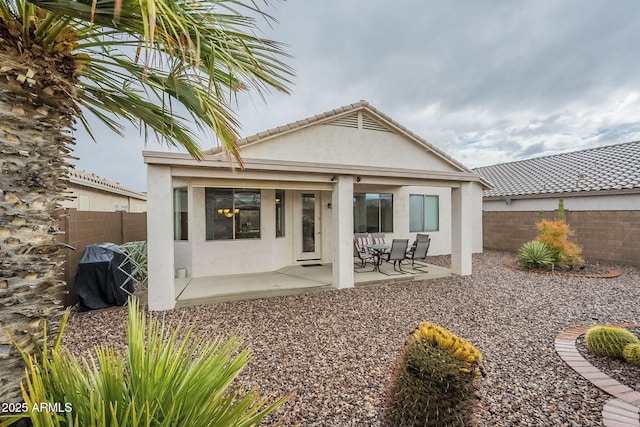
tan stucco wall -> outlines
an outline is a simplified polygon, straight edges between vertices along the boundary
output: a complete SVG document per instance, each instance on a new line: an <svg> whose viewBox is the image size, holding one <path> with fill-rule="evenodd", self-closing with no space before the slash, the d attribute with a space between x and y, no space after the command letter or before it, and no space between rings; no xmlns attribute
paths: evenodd
<svg viewBox="0 0 640 427"><path fill-rule="evenodd" d="M452 171L452 166L439 158L429 153L426 148L414 141L394 133L352 128L330 125L321 125L300 130L252 145L242 147L242 155L247 158L254 158L280 160L305 161L332 164L341 164L379 167L382 163L386 168L399 168L441 171Z"/></svg>
<svg viewBox="0 0 640 427"><path fill-rule="evenodd" d="M71 183L69 185L67 193L71 199L63 202L62 207L84 211L93 211L112 212L116 211L139 212L146 212L146 200L135 199L135 198L99 190L81 186Z"/></svg>

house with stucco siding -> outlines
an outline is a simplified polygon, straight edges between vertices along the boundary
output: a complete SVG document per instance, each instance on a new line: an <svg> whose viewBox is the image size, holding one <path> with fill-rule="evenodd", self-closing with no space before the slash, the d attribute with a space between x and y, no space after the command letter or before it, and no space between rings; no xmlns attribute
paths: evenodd
<svg viewBox="0 0 640 427"><path fill-rule="evenodd" d="M455 274L468 275L472 270L472 253L482 251L482 190L489 186L483 178L366 102L361 101L253 135L238 142L245 169L231 168L226 153L216 150L208 151L202 161L196 161L186 154L149 151L143 152L148 172L149 308L155 311L175 307L174 269L185 268L189 277L211 277L274 271L287 266L314 263L331 264L334 288L354 287L353 232L383 232L389 241L394 238L414 239L417 233L428 232L432 240L429 254L451 254L451 269Z"/></svg>
<svg viewBox="0 0 640 427"><path fill-rule="evenodd" d="M146 194L131 189L119 183L76 168L69 168L67 174L68 180L67 189L65 193L65 199L61 204L63 208L74 209L79 211L122 212L146 212Z"/></svg>

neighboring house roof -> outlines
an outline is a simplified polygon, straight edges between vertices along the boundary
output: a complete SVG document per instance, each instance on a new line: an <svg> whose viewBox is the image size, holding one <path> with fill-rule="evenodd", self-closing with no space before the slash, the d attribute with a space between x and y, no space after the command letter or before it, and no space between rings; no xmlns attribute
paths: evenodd
<svg viewBox="0 0 640 427"><path fill-rule="evenodd" d="M128 188L117 182L111 181L86 171L73 168L68 168L68 178L70 183L121 195L147 201L147 197L146 193L138 192Z"/></svg>
<svg viewBox="0 0 640 427"><path fill-rule="evenodd" d="M484 197L539 196L549 196L563 193L606 192L624 192L640 190L640 141L593 148L583 150L472 169L492 183L495 187L484 191Z"/></svg>
<svg viewBox="0 0 640 427"><path fill-rule="evenodd" d="M356 103L341 107L278 127L270 129L242 139L237 142L239 147L250 145L274 138L318 124L332 124L347 127L358 127L358 111L363 111L367 113L363 118L362 128L366 129L395 132L402 134L421 145L436 156L453 166L461 172L470 173L474 172L430 143L369 104L367 101L362 100ZM221 146L205 151L204 154L219 154L222 150ZM482 179L482 184L489 188L489 183Z"/></svg>

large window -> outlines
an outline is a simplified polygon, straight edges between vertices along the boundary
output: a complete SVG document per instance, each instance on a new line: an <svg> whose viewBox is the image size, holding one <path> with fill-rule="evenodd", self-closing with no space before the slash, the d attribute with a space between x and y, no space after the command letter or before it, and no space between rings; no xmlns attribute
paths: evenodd
<svg viewBox="0 0 640 427"><path fill-rule="evenodd" d="M285 190L276 190L275 195L275 207L276 229L276 237L285 237Z"/></svg>
<svg viewBox="0 0 640 427"><path fill-rule="evenodd" d="M439 231L439 196L429 195L410 195L410 232Z"/></svg>
<svg viewBox="0 0 640 427"><path fill-rule="evenodd" d="M206 240L227 240L260 238L260 215L261 195L260 190L250 189L205 188Z"/></svg>
<svg viewBox="0 0 640 427"><path fill-rule="evenodd" d="M173 194L174 196L173 202L174 210L174 240L188 240L188 193L187 188L174 188Z"/></svg>
<svg viewBox="0 0 640 427"><path fill-rule="evenodd" d="M354 193L354 232L393 232L393 194L364 193Z"/></svg>

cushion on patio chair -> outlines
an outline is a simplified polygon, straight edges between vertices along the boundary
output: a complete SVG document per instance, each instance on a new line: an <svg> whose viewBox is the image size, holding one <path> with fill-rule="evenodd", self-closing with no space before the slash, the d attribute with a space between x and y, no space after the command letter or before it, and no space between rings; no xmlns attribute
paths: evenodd
<svg viewBox="0 0 640 427"><path fill-rule="evenodd" d="M375 258L374 254L369 250L368 246L362 246L358 244L358 239L354 238L354 250L355 254L361 261L360 268L364 267L367 261L375 262Z"/></svg>
<svg viewBox="0 0 640 427"><path fill-rule="evenodd" d="M383 233L372 233L371 235L373 242L373 244L384 244L386 243L385 234Z"/></svg>
<svg viewBox="0 0 640 427"><path fill-rule="evenodd" d="M355 240L355 244L358 249L358 252L365 253L371 253L371 251L369 247L370 244L372 244L372 240L368 237L356 237Z"/></svg>

